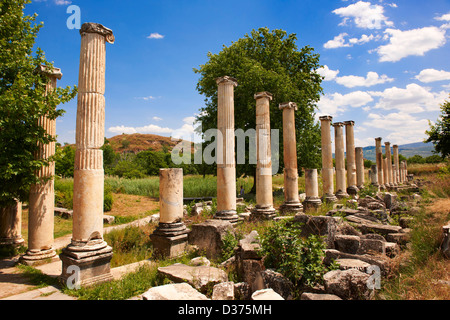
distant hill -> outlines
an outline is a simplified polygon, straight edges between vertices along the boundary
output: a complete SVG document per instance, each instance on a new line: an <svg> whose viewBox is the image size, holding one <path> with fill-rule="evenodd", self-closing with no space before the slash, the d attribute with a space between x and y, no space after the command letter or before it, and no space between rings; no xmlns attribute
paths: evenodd
<svg viewBox="0 0 450 320"><path fill-rule="evenodd" d="M400 154L407 158L411 157L415 155L419 155L423 157L427 157L433 155L434 145L431 143L417 142L415 143L406 144L402 145L399 145L399 154ZM364 158L372 161L376 161L376 155L375 146L369 146L364 148L363 147ZM383 153L385 153L385 148L382 144ZM392 144L391 147L391 152L393 152L392 149Z"/></svg>

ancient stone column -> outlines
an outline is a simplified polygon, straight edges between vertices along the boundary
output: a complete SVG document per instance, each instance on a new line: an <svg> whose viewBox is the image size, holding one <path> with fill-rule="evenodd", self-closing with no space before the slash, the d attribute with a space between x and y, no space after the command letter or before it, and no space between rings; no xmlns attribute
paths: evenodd
<svg viewBox="0 0 450 320"><path fill-rule="evenodd" d="M370 175L371 185L376 186L374 187L379 187L378 176L378 168L376 164L375 165L371 165Z"/></svg>
<svg viewBox="0 0 450 320"><path fill-rule="evenodd" d="M304 209L305 212L312 211L317 211L320 206L321 206L322 202L319 197L318 188L318 180L317 169L305 169L305 189L306 197L303 203Z"/></svg>
<svg viewBox="0 0 450 320"><path fill-rule="evenodd" d="M54 204L55 198L53 177L55 173L55 162L50 162L49 166L44 167L37 171L36 175L40 182L39 184L32 185L30 189L28 223L28 249L25 255L21 257L20 261L25 264L31 265L56 257L56 252L53 247L54 235ZM61 79L62 75L60 68L49 69L42 65L37 70L49 78L46 87L46 93L56 89L57 79ZM55 154L55 141L48 144L41 144L35 158L39 160L44 160ZM45 129L47 133L54 137L56 134L56 120L43 116L39 120L39 124Z"/></svg>
<svg viewBox="0 0 450 320"><path fill-rule="evenodd" d="M297 109L297 105L292 102L279 104L279 108L283 113L283 144L284 166L284 192L285 200L283 204L279 209L284 213L290 212L297 213L302 211L303 207L299 199L298 184L297 152L295 124L295 112Z"/></svg>
<svg viewBox="0 0 450 320"><path fill-rule="evenodd" d="M384 183L384 179L383 160L383 155L381 142L382 138L378 137L379 138L375 138L376 150L376 161L378 176L378 181L380 189L384 189L385 188Z"/></svg>
<svg viewBox="0 0 450 320"><path fill-rule="evenodd" d="M388 173L388 165L387 158L383 158L382 161L383 179L383 184L387 190L388 186L389 188L388 178L389 174Z"/></svg>
<svg viewBox="0 0 450 320"><path fill-rule="evenodd" d="M363 147L356 147L355 149L355 153L356 173L357 185L358 189L363 189L364 187L365 180L364 173L365 175L364 168Z"/></svg>
<svg viewBox="0 0 450 320"><path fill-rule="evenodd" d="M105 108L105 80L106 42L114 44L114 37L111 30L97 23L84 23L80 29L81 41L78 92L78 99L76 129L76 148L74 172L73 215L73 230L71 243L64 249L60 257L63 263L61 279L65 282L73 272L71 266L76 266L80 269L78 273L80 285L86 285L111 280L110 263L112 256L112 249L103 239L103 200L104 184L103 153L100 149L104 142Z"/></svg>
<svg viewBox="0 0 450 320"><path fill-rule="evenodd" d="M236 178L235 155L234 120L234 89L237 85L236 79L226 76L215 79L218 86L218 133L219 137L217 147L217 211L214 218L229 221L234 224L239 219L236 211Z"/></svg>
<svg viewBox="0 0 450 320"><path fill-rule="evenodd" d="M17 201L14 205L7 206L0 208L0 247L10 248L13 247L18 247L24 243L24 240L21 234L22 210L22 203Z"/></svg>
<svg viewBox="0 0 450 320"><path fill-rule="evenodd" d="M385 142L385 151L387 162L387 178L385 181L387 182L387 186L391 188L394 187L393 180L392 161L391 150L390 146L390 142Z"/></svg>
<svg viewBox="0 0 450 320"><path fill-rule="evenodd" d="M254 95L256 102L256 131L257 155L256 178L256 203L255 207L252 211L254 218L261 219L268 219L273 218L275 214L275 210L273 206L272 179L271 145L270 132L270 102L272 99L272 94L265 92L259 92Z"/></svg>
<svg viewBox="0 0 450 320"><path fill-rule="evenodd" d="M331 128L332 116L320 116L321 126L321 136L322 158L322 171L323 193L323 202L335 202L338 200L334 194L334 174L332 153L331 132Z"/></svg>
<svg viewBox="0 0 450 320"><path fill-rule="evenodd" d="M357 194L358 192L356 172L355 152L354 135L354 121L344 121L346 136L346 148L347 170L347 185L348 183L347 192L348 194L353 196Z"/></svg>
<svg viewBox="0 0 450 320"><path fill-rule="evenodd" d="M338 199L341 199L349 196L347 192L346 183L345 161L344 148L344 142L343 129L344 125L342 122L333 123L335 135L335 151L336 173L336 192L335 194Z"/></svg>
<svg viewBox="0 0 450 320"><path fill-rule="evenodd" d="M395 166L394 173L394 185L397 186L400 182L400 171L399 156L399 152L398 145L393 145L393 154L394 168Z"/></svg>
<svg viewBox="0 0 450 320"><path fill-rule="evenodd" d="M157 256L168 257L175 257L184 253L188 239L188 230L183 222L183 172L182 168L170 168L168 169L160 169L159 178L159 195L160 215L159 224L151 236L154 251Z"/></svg>

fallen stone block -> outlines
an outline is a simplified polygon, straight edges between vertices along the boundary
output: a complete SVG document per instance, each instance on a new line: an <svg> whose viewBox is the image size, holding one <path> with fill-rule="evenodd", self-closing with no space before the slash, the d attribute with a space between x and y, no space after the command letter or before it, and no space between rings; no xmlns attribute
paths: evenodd
<svg viewBox="0 0 450 320"><path fill-rule="evenodd" d="M305 292L300 296L300 300L342 300L341 298L336 295L332 294L327 294L309 293Z"/></svg>
<svg viewBox="0 0 450 320"><path fill-rule="evenodd" d="M334 241L335 248L340 251L343 252L349 253L356 254L360 245L360 238L359 236L351 235L336 235Z"/></svg>
<svg viewBox="0 0 450 320"><path fill-rule="evenodd" d="M228 277L224 270L208 266L189 266L179 263L178 263L165 267L159 267L158 270L159 273L167 277L171 280L178 283L182 282L186 282L191 285L198 290L202 292L206 292L208 288L212 288L215 284L228 281Z"/></svg>
<svg viewBox="0 0 450 320"><path fill-rule="evenodd" d="M103 223L107 224L111 224L115 221L115 217L110 215L103 215Z"/></svg>
<svg viewBox="0 0 450 320"><path fill-rule="evenodd" d="M65 208L55 207L54 210L54 215L56 216L60 216L62 218L66 219L71 218L73 214L73 210L70 210Z"/></svg>
<svg viewBox="0 0 450 320"><path fill-rule="evenodd" d="M367 272L367 270L370 266L370 264L361 260L357 259L350 259L340 258L342 259L337 259L335 262L339 265L339 269L341 270L356 269L363 272Z"/></svg>
<svg viewBox="0 0 450 320"><path fill-rule="evenodd" d="M408 242L410 238L408 233L402 233L398 232L400 233L391 233L385 236L387 241L396 243L400 245L404 245Z"/></svg>
<svg viewBox="0 0 450 320"><path fill-rule="evenodd" d="M322 262L326 265L330 265L334 261L338 259L358 259L367 263L371 265L375 265L379 267L382 273L382 274L386 275L389 271L389 258L385 256L374 256L366 254L358 255L360 254L352 254L341 252L337 250L333 249L324 249L325 256Z"/></svg>
<svg viewBox="0 0 450 320"><path fill-rule="evenodd" d="M385 225L381 224L365 223L360 224L358 227L361 231L363 234L370 233L376 233L385 236L390 233L399 233L402 228L399 226Z"/></svg>
<svg viewBox="0 0 450 320"><path fill-rule="evenodd" d="M176 283L174 284L169 284L161 286L153 287L151 288L142 295L143 300L209 300L206 296L195 289L187 283Z"/></svg>
<svg viewBox="0 0 450 320"><path fill-rule="evenodd" d="M369 274L362 272L356 269L350 269L346 270L334 270L327 273L323 276L326 291L327 293L336 295L343 299L350 300L365 300L369 298L370 293L367 284L367 282L370 276Z"/></svg>
<svg viewBox="0 0 450 320"><path fill-rule="evenodd" d="M293 294L294 286L292 282L280 273L274 271L270 269L268 269L261 272L261 274L265 288L270 288L280 295L286 300L293 300Z"/></svg>
<svg viewBox="0 0 450 320"><path fill-rule="evenodd" d="M217 284L213 287L213 291L211 299L214 300L234 300L234 282L225 282Z"/></svg>
<svg viewBox="0 0 450 320"><path fill-rule="evenodd" d="M264 289L258 290L253 293L251 297L252 300L284 300L282 296L277 293L272 289L268 288L270 289Z"/></svg>
<svg viewBox="0 0 450 320"><path fill-rule="evenodd" d="M386 252L385 245L385 241L383 241L376 239L361 239L360 241L360 245L358 249L357 254L385 254Z"/></svg>
<svg viewBox="0 0 450 320"><path fill-rule="evenodd" d="M325 241L327 248L334 248L334 239L337 232L338 226L343 221L341 217L319 216L315 216L307 215L302 213L294 216L294 222L302 223L301 229L302 231L300 235L306 237L312 234L315 235L326 236Z"/></svg>

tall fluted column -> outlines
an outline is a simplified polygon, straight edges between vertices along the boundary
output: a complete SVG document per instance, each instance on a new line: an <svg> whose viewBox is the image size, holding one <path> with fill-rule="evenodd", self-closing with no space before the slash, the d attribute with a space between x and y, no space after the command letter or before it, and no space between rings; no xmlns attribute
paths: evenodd
<svg viewBox="0 0 450 320"><path fill-rule="evenodd" d="M379 187L378 172L378 168L376 164L375 165L371 165L371 171L370 175L371 185L376 186L374 187Z"/></svg>
<svg viewBox="0 0 450 320"><path fill-rule="evenodd" d="M348 186L347 189L347 193L353 196L357 194L358 190L357 183L355 155L354 132L354 121L344 121L346 136L346 148L347 170L347 182Z"/></svg>
<svg viewBox="0 0 450 320"><path fill-rule="evenodd" d="M238 218L236 207L236 178L235 155L234 120L234 89L237 85L236 79L226 76L215 79L218 86L218 132L219 136L217 148L217 211L214 218L229 221L233 223L237 222Z"/></svg>
<svg viewBox="0 0 450 320"><path fill-rule="evenodd" d="M30 190L28 224L28 249L25 255L21 256L21 262L30 265L35 264L56 256L56 252L53 247L54 237L54 203L55 199L54 186L55 162L50 162L49 166L41 168L36 174L41 183L31 186ZM42 65L37 70L49 78L46 87L46 93L56 89L57 79L61 79L62 75L60 68L49 69ZM48 144L41 144L39 147L39 152L35 155L36 159L47 159L55 154L55 141ZM56 120L43 116L39 120L39 124L45 129L47 133L54 137L56 136Z"/></svg>
<svg viewBox="0 0 450 320"><path fill-rule="evenodd" d="M188 236L188 231L183 221L183 172L182 168L170 168L166 169L160 169L159 178L159 193L160 215L159 224L150 237L151 238L155 254L164 257L175 257L184 253L187 244Z"/></svg>
<svg viewBox="0 0 450 320"><path fill-rule="evenodd" d="M317 169L305 169L305 189L306 197L303 203L304 209L305 212L312 211L317 211L322 203L321 199L319 198L318 187L318 178Z"/></svg>
<svg viewBox="0 0 450 320"><path fill-rule="evenodd" d="M62 280L67 280L70 275L67 268L72 265L80 267L79 278L82 285L87 285L112 279L110 271L110 262L112 255L112 249L103 239L103 200L104 184L103 153L100 149L104 142L105 108L105 78L106 56L106 42L114 44L114 37L111 30L97 23L84 23L80 29L81 41L78 92L78 99L76 129L76 148L74 172L73 217L73 231L71 243L65 248L60 256L63 263Z"/></svg>
<svg viewBox="0 0 450 320"><path fill-rule="evenodd" d="M378 176L378 181L380 189L384 189L385 188L384 183L384 178L383 161L383 157L382 146L381 142L382 138L378 137L379 138L375 138L376 152L376 161Z"/></svg>
<svg viewBox="0 0 450 320"><path fill-rule="evenodd" d="M364 173L364 167L363 148L361 147L356 147L355 149L355 153L356 173L357 185L358 189L363 189L364 187L365 180Z"/></svg>
<svg viewBox="0 0 450 320"><path fill-rule="evenodd" d="M320 116L321 126L321 135L322 157L322 171L323 193L323 201L331 202L335 202L338 200L334 194L334 177L333 166L332 149L331 134L331 130L332 116Z"/></svg>
<svg viewBox="0 0 450 320"><path fill-rule="evenodd" d="M333 123L335 137L335 151L336 173L336 192L335 194L338 199L344 198L349 196L347 192L346 183L345 161L344 148L344 142L343 129L344 125L342 122Z"/></svg>
<svg viewBox="0 0 450 320"><path fill-rule="evenodd" d="M269 219L275 215L275 210L273 206L272 179L271 145L270 134L270 102L272 99L272 95L268 92L259 92L254 95L256 102L256 131L257 153L256 180L256 205L252 212L255 218Z"/></svg>
<svg viewBox="0 0 450 320"><path fill-rule="evenodd" d="M0 208L0 247L4 247L8 248L13 247L17 247L23 244L24 240L21 234L22 210L22 202L16 202L15 204L8 206Z"/></svg>
<svg viewBox="0 0 450 320"><path fill-rule="evenodd" d="M391 188L394 187L393 180L392 161L391 153L390 142L385 142L385 151L387 162L387 186Z"/></svg>
<svg viewBox="0 0 450 320"><path fill-rule="evenodd" d="M393 145L393 154L394 168L395 166L394 173L394 177L395 177L394 181L394 185L397 186L398 186L399 183L401 183L400 178L400 169L399 156L399 152L398 145Z"/></svg>
<svg viewBox="0 0 450 320"><path fill-rule="evenodd" d="M387 158L383 158L382 161L383 179L383 184L387 190L388 186L389 187L388 179L389 175L388 170Z"/></svg>
<svg viewBox="0 0 450 320"><path fill-rule="evenodd" d="M295 124L295 112L297 109L297 105L292 102L279 104L279 108L283 113L283 144L284 166L284 192L285 200L283 204L279 209L283 212L292 212L297 213L302 211L303 206L299 200L298 183L297 151Z"/></svg>

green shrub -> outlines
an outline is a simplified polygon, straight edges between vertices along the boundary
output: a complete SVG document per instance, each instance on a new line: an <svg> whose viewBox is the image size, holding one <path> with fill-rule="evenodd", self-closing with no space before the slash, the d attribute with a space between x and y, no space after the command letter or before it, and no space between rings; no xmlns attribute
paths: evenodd
<svg viewBox="0 0 450 320"><path fill-rule="evenodd" d="M271 268L284 275L298 288L303 285L312 286L323 282L323 275L330 270L322 262L324 255L325 245L321 237L315 235L311 235L306 239L301 237L301 224L290 221L281 220L275 223L264 233L260 235L261 243L261 254L264 258L264 263L267 268Z"/></svg>
<svg viewBox="0 0 450 320"><path fill-rule="evenodd" d="M227 232L223 238L222 241L223 246L222 247L222 260L220 261L225 261L232 257L233 256L235 252L234 250L237 245L238 245L239 241L236 236L232 232L228 231Z"/></svg>
<svg viewBox="0 0 450 320"><path fill-rule="evenodd" d="M112 210L113 203L114 201L112 192L112 188L105 184L104 189L104 199L103 208L104 212L108 212Z"/></svg>

